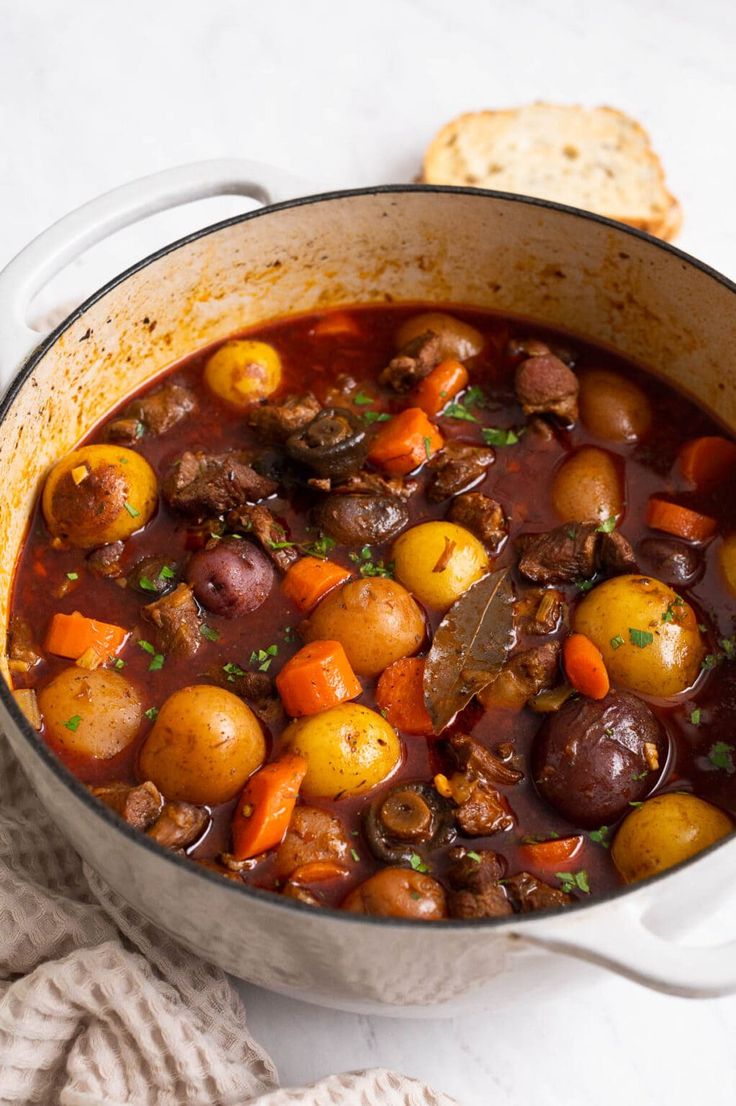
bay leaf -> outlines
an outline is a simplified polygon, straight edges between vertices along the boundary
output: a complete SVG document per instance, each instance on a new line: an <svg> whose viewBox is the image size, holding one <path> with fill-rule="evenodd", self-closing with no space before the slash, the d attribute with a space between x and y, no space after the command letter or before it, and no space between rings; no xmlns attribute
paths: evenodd
<svg viewBox="0 0 736 1106"><path fill-rule="evenodd" d="M437 629L425 666L423 687L425 704L433 725L434 733L439 734L471 699L498 675L515 641L514 624L514 595L507 569L500 569L483 577L475 583L450 608Z"/></svg>

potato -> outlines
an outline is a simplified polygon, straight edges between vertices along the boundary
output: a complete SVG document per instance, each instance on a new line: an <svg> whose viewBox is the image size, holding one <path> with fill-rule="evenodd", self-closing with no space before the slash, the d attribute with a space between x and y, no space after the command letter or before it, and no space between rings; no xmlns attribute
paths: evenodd
<svg viewBox="0 0 736 1106"><path fill-rule="evenodd" d="M396 576L423 604L434 609L445 610L475 582L489 571L489 559L483 546L478 539L463 527L446 521L433 521L417 525L401 534L394 544L392 550Z"/></svg>
<svg viewBox="0 0 736 1106"><path fill-rule="evenodd" d="M105 760L114 757L135 739L140 729L143 715L141 697L133 684L118 672L102 668L88 670L72 665L61 672L38 693L38 702L43 718L45 733L50 742L60 753Z"/></svg>
<svg viewBox="0 0 736 1106"><path fill-rule="evenodd" d="M630 813L620 827L612 844L611 855L615 865L625 882L630 883L653 876L693 856L731 832L734 827L730 818L723 812L709 803L688 793L670 793L652 797Z"/></svg>
<svg viewBox="0 0 736 1106"><path fill-rule="evenodd" d="M206 362L204 373L205 382L215 395L236 408L243 409L254 402L270 396L279 387L281 380L281 360L276 350L268 344L258 341L238 339L225 342Z"/></svg>
<svg viewBox="0 0 736 1106"><path fill-rule="evenodd" d="M724 538L718 551L719 564L727 586L732 595L736 596L736 534L730 534Z"/></svg>
<svg viewBox="0 0 736 1106"><path fill-rule="evenodd" d="M389 778L400 763L402 755L401 741L393 727L376 712L358 704L344 704L292 722L281 736L285 746L304 757L309 764L302 786L302 794L308 798L331 798L363 794Z"/></svg>
<svg viewBox="0 0 736 1106"><path fill-rule="evenodd" d="M552 489L552 502L555 510L563 521L577 521L604 520L612 516L618 517L623 509L623 493L621 477L615 461L607 452L594 447L582 447L564 461L555 474Z"/></svg>
<svg viewBox="0 0 736 1106"><path fill-rule="evenodd" d="M426 629L424 616L415 601L401 585L392 580L379 577L354 580L330 592L318 605L309 619L302 623L300 629L305 641L330 640L341 642L355 674L374 677L396 660L416 653L424 640Z"/></svg>
<svg viewBox="0 0 736 1106"><path fill-rule="evenodd" d="M653 696L666 697L675 695L690 687L697 679L706 650L693 609L667 585L651 577L636 575L624 575L607 580L591 590L577 607L573 616L573 629L591 639L601 652L612 682L619 687Z"/></svg>
<svg viewBox="0 0 736 1106"><path fill-rule="evenodd" d="M397 347L401 348L417 337L431 330L440 338L440 350L442 358L454 358L463 361L480 353L485 343L482 335L473 327L448 314L440 312L428 312L412 317L402 324L397 334Z"/></svg>
<svg viewBox="0 0 736 1106"><path fill-rule="evenodd" d="M154 471L145 459L133 450L110 444L98 444L80 447L58 461L47 475L42 497L42 507L46 523L51 533L78 548L88 549L127 538L150 520L157 505L157 483Z"/></svg>
<svg viewBox="0 0 736 1106"><path fill-rule="evenodd" d="M210 685L193 685L176 690L163 704L155 722L142 747L139 759L139 777L152 781L169 800L179 800L199 805L216 805L229 800L239 793L249 776L258 769L265 759L266 747L260 724L250 708L232 692Z"/></svg>
<svg viewBox="0 0 736 1106"><path fill-rule="evenodd" d="M351 912L378 916L408 918L428 921L437 920L447 917L446 895L443 886L430 876L402 867L385 867L352 890L342 904L343 909Z"/></svg>
<svg viewBox="0 0 736 1106"><path fill-rule="evenodd" d="M593 370L583 375L580 381L579 403L582 422L591 433L600 438L612 441L636 441L646 435L652 420L651 407L645 394L637 385L617 373L605 370Z"/></svg>

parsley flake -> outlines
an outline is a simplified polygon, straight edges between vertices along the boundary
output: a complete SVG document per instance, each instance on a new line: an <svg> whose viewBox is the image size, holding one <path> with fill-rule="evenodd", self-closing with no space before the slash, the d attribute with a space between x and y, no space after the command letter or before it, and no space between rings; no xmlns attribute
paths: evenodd
<svg viewBox="0 0 736 1106"><path fill-rule="evenodd" d="M79 714L75 714L63 723L64 727L72 732L76 732L82 720L82 718Z"/></svg>
<svg viewBox="0 0 736 1106"><path fill-rule="evenodd" d="M575 873L569 872L559 872L555 873L556 878L560 881L562 889L565 893L570 893L577 890L586 894L590 893L588 874L586 870L583 869Z"/></svg>
<svg viewBox="0 0 736 1106"><path fill-rule="evenodd" d="M202 637L211 642L217 642L220 638L220 633L203 623L200 628L200 632Z"/></svg>
<svg viewBox="0 0 736 1106"><path fill-rule="evenodd" d="M421 873L425 873L429 870L427 866L419 855L415 853L410 855L409 861L410 865L413 870Z"/></svg>
<svg viewBox="0 0 736 1106"><path fill-rule="evenodd" d="M694 708L689 716L689 720L693 725L698 726L701 724L702 716L702 712L701 708Z"/></svg>
<svg viewBox="0 0 736 1106"><path fill-rule="evenodd" d="M160 579L170 580L175 578L175 570L166 563L161 569L158 575Z"/></svg>
<svg viewBox="0 0 736 1106"><path fill-rule="evenodd" d="M67 572L66 574L67 580L74 581L78 580L79 576L77 572Z"/></svg>
<svg viewBox="0 0 736 1106"><path fill-rule="evenodd" d="M246 674L244 669L235 662L228 662L222 666L223 670L226 674L229 682L234 682L236 677L241 677Z"/></svg>
<svg viewBox="0 0 736 1106"><path fill-rule="evenodd" d="M475 423L479 421L477 417L469 411L465 405L459 401L453 401L447 405L442 415L461 421L465 421Z"/></svg>
<svg viewBox="0 0 736 1106"><path fill-rule="evenodd" d="M154 655L156 651L153 645L149 642L140 638L137 643L140 648L147 653L151 655Z"/></svg>
<svg viewBox="0 0 736 1106"><path fill-rule="evenodd" d="M357 852L355 848L351 848L350 852L352 858L354 862L358 863L360 860L360 856L358 852Z"/></svg>
<svg viewBox="0 0 736 1106"><path fill-rule="evenodd" d="M591 590L594 586L594 580L579 580L575 582L576 588L581 592L585 593Z"/></svg>
<svg viewBox="0 0 736 1106"><path fill-rule="evenodd" d="M428 436L423 439L425 449L426 459L430 460L432 455L431 450L431 440Z"/></svg>
<svg viewBox="0 0 736 1106"><path fill-rule="evenodd" d="M358 406L368 406L375 402L375 398L360 389L353 397L353 403Z"/></svg>
<svg viewBox="0 0 736 1106"><path fill-rule="evenodd" d="M139 577L138 583L141 589L152 592L156 592L157 589L155 584L147 575L143 575Z"/></svg>
<svg viewBox="0 0 736 1106"><path fill-rule="evenodd" d="M523 430L517 431L510 428L506 429L487 427L482 429L481 434L485 444L502 447L514 445L518 443Z"/></svg>
<svg viewBox="0 0 736 1106"><path fill-rule="evenodd" d="M122 670L125 666L125 661L121 658L115 658L112 662L112 666L117 670Z"/></svg>
<svg viewBox="0 0 736 1106"><path fill-rule="evenodd" d="M393 562L386 564L382 561L373 559L373 554L370 546L366 545L360 551L360 553L353 553L349 554L349 559L355 564L359 566L360 575L364 577L376 577L393 578L394 566Z"/></svg>
<svg viewBox="0 0 736 1106"><path fill-rule="evenodd" d="M610 644L611 648L615 651L626 643L624 639L619 633L612 638L610 640Z"/></svg>
<svg viewBox="0 0 736 1106"><path fill-rule="evenodd" d="M165 659L164 655L160 653L156 653L151 660L148 667L148 671L157 671L162 669L164 665Z"/></svg>
<svg viewBox="0 0 736 1106"><path fill-rule="evenodd" d="M610 828L604 825L597 829L589 832L588 836L591 841L608 849L609 845L608 836Z"/></svg>
<svg viewBox="0 0 736 1106"><path fill-rule="evenodd" d="M253 650L250 655L249 663L262 672L267 672L271 664L274 657L278 655L278 647L275 643L264 649Z"/></svg>
<svg viewBox="0 0 736 1106"><path fill-rule="evenodd" d="M654 639L654 635L649 631L630 627L628 631L631 643L641 649L645 648L653 643Z"/></svg>
<svg viewBox="0 0 736 1106"><path fill-rule="evenodd" d="M722 741L718 741L712 746L708 754L708 759L715 768L719 769L731 774L736 770L734 763L733 755L735 750L733 745Z"/></svg>
<svg viewBox="0 0 736 1106"><path fill-rule="evenodd" d="M481 863L481 856L475 851L468 851L466 854L467 858L479 864Z"/></svg>
<svg viewBox="0 0 736 1106"><path fill-rule="evenodd" d="M140 515L140 511L136 508L127 500L124 503L124 508L129 514L132 518L136 518Z"/></svg>
<svg viewBox="0 0 736 1106"><path fill-rule="evenodd" d="M596 532L608 534L614 531L616 527L617 519L615 515L611 515L596 527Z"/></svg>
<svg viewBox="0 0 736 1106"><path fill-rule="evenodd" d="M302 545L303 553L323 559L327 557L336 544L335 540L327 535L322 534L313 542Z"/></svg>
<svg viewBox="0 0 736 1106"><path fill-rule="evenodd" d="M149 720L153 721L157 718L159 711L158 707L153 706L145 711L145 715Z"/></svg>
<svg viewBox="0 0 736 1106"><path fill-rule="evenodd" d="M368 424L372 424L378 422L382 422L389 421L392 417L389 413L370 410L362 413L363 420Z"/></svg>

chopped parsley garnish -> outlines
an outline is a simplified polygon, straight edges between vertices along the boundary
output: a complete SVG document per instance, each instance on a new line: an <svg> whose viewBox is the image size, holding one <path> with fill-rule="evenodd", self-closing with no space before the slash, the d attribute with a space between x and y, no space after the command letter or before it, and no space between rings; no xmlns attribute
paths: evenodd
<svg viewBox="0 0 736 1106"><path fill-rule="evenodd" d="M249 660L249 663L260 671L267 672L271 664L274 657L278 655L278 645L272 644L265 649L252 650Z"/></svg>
<svg viewBox="0 0 736 1106"><path fill-rule="evenodd" d="M159 711L158 707L153 706L145 711L145 715L149 720L153 721L157 718Z"/></svg>
<svg viewBox="0 0 736 1106"><path fill-rule="evenodd" d="M360 856L358 852L357 852L355 848L350 849L351 856L354 862L358 863L360 860Z"/></svg>
<svg viewBox="0 0 736 1106"><path fill-rule="evenodd" d="M575 873L569 872L559 872L555 873L556 878L560 881L562 889L565 893L570 893L578 890L586 894L590 893L588 874L586 870L583 869Z"/></svg>
<svg viewBox="0 0 736 1106"><path fill-rule="evenodd" d="M481 862L481 856L475 851L468 851L466 854L467 858L480 864Z"/></svg>
<svg viewBox="0 0 736 1106"><path fill-rule="evenodd" d="M594 586L594 580L579 580L575 582L576 588L581 592L587 592L591 590Z"/></svg>
<svg viewBox="0 0 736 1106"><path fill-rule="evenodd" d="M163 654L157 653L154 647L150 642L140 639L137 644L142 650L151 656L151 660L148 669L150 671L157 671L163 668L165 658Z"/></svg>
<svg viewBox="0 0 736 1106"><path fill-rule="evenodd" d="M160 579L170 580L175 578L175 572L169 565L165 564L161 569L158 575Z"/></svg>
<svg viewBox="0 0 736 1106"><path fill-rule="evenodd" d="M143 437L145 432L145 428L143 422L137 421L135 429L135 438L139 439Z"/></svg>
<svg viewBox="0 0 736 1106"><path fill-rule="evenodd" d="M286 540L278 541L273 541L269 540L267 543L269 547L274 550L280 550L295 547L298 543Z"/></svg>
<svg viewBox="0 0 736 1106"><path fill-rule="evenodd" d="M432 455L431 450L431 440L428 436L423 439L426 457L427 460L430 460Z"/></svg>
<svg viewBox="0 0 736 1106"><path fill-rule="evenodd" d="M677 596L668 605L666 609L662 614L662 621L669 623L675 621L674 607L684 606L684 601L681 597Z"/></svg>
<svg viewBox="0 0 736 1106"><path fill-rule="evenodd" d="M335 539L323 534L313 542L302 545L303 551L309 555L325 559L336 544Z"/></svg>
<svg viewBox="0 0 736 1106"><path fill-rule="evenodd" d="M640 801L629 801L628 805L631 807L637 808L642 806L644 804Z"/></svg>
<svg viewBox="0 0 736 1106"><path fill-rule="evenodd" d="M626 643L624 639L619 633L612 638L610 640L610 644L611 648L615 651Z"/></svg>
<svg viewBox="0 0 736 1106"><path fill-rule="evenodd" d="M421 873L425 873L428 871L428 867L417 853L412 853L409 859L410 866L413 870Z"/></svg>
<svg viewBox="0 0 736 1106"><path fill-rule="evenodd" d="M611 515L596 527L596 532L608 534L614 531L616 527L617 519L615 515Z"/></svg>
<svg viewBox="0 0 736 1106"><path fill-rule="evenodd" d="M652 644L654 640L654 635L650 631L633 628L629 628L629 635L631 643L637 647L642 649Z"/></svg>
<svg viewBox="0 0 736 1106"><path fill-rule="evenodd" d="M370 410L362 413L362 417L365 422L369 424L388 421L393 417L389 413Z"/></svg>
<svg viewBox="0 0 736 1106"><path fill-rule="evenodd" d="M457 420L478 423L478 418L469 411L463 402L459 401L453 401L443 410L443 415Z"/></svg>
<svg viewBox="0 0 736 1106"><path fill-rule="evenodd" d="M67 572L66 575L67 579L71 581L76 581L79 577L77 572Z"/></svg>
<svg viewBox="0 0 736 1106"><path fill-rule="evenodd" d="M370 546L366 545L360 551L360 553L353 553L349 554L349 559L358 566L361 576L368 577L376 577L393 578L394 566L393 561L386 564L382 561L373 559L373 554Z"/></svg>
<svg viewBox="0 0 736 1106"><path fill-rule="evenodd" d="M82 718L79 714L75 714L63 723L64 727L72 732L76 732L82 720Z"/></svg>
<svg viewBox="0 0 736 1106"><path fill-rule="evenodd" d="M647 777L649 770L647 769L642 770L642 771L632 774L632 781L638 782L642 780Z"/></svg>
<svg viewBox="0 0 736 1106"><path fill-rule="evenodd" d="M283 628L282 634L283 633L284 639L288 644L297 640L297 636L295 630L290 626L288 626Z"/></svg>
<svg viewBox="0 0 736 1106"><path fill-rule="evenodd" d="M736 770L733 757L735 749L733 745L722 741L718 741L712 746L708 754L708 759L715 768L719 769L731 774Z"/></svg>
<svg viewBox="0 0 736 1106"><path fill-rule="evenodd" d="M121 658L114 658L112 661L112 667L118 670L122 670L125 666L125 661Z"/></svg>
<svg viewBox="0 0 736 1106"><path fill-rule="evenodd" d="M129 514L132 518L136 518L140 515L140 511L136 508L127 500L124 503L124 508Z"/></svg>
<svg viewBox="0 0 736 1106"><path fill-rule="evenodd" d="M607 848L609 847L608 835L609 833L609 827L604 825L597 829L589 832L589 839L593 842Z"/></svg>
<svg viewBox="0 0 736 1106"><path fill-rule="evenodd" d="M702 712L701 708L696 708L692 710L690 715L689 720L693 725L698 726L701 724L702 716Z"/></svg>
<svg viewBox="0 0 736 1106"><path fill-rule="evenodd" d="M154 592L157 590L156 586L152 580L146 575L141 575L138 582L141 589L152 592Z"/></svg>
<svg viewBox="0 0 736 1106"><path fill-rule="evenodd" d="M709 671L717 667L723 659L721 655L716 653L710 653L704 657L701 663L701 669L704 671Z"/></svg>
<svg viewBox="0 0 736 1106"><path fill-rule="evenodd" d="M375 402L375 397L369 395L360 389L353 397L353 404L360 406L369 406Z"/></svg>
<svg viewBox="0 0 736 1106"><path fill-rule="evenodd" d="M733 637L728 639L721 639L720 644L726 660L733 660L736 656L736 641Z"/></svg>
<svg viewBox="0 0 736 1106"><path fill-rule="evenodd" d="M513 445L519 442L522 431L517 432L511 428L505 429L490 427L482 428L481 434L485 444L490 445L503 447Z"/></svg>
<svg viewBox="0 0 736 1106"><path fill-rule="evenodd" d="M241 677L246 674L244 669L234 662L229 662L222 666L223 670L227 675L228 682L234 682L236 677Z"/></svg>
<svg viewBox="0 0 736 1106"><path fill-rule="evenodd" d="M219 640L220 636L219 632L205 624L201 624L200 631L202 637L209 641L214 642Z"/></svg>
<svg viewBox="0 0 736 1106"><path fill-rule="evenodd" d="M151 655L154 655L156 651L153 645L149 642L145 640L140 639L137 644L143 651Z"/></svg>

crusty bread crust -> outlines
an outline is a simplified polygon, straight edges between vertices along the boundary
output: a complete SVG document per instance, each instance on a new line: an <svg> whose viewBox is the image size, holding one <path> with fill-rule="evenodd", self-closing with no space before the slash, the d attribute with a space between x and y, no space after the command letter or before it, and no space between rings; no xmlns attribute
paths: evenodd
<svg viewBox="0 0 736 1106"><path fill-rule="evenodd" d="M681 228L682 214L679 203L666 186L663 167L643 126L620 110L608 107L586 108L576 105L555 105L540 102L513 109L465 113L443 126L426 148L421 179L428 183L498 189L554 200L602 214L670 241Z"/></svg>

